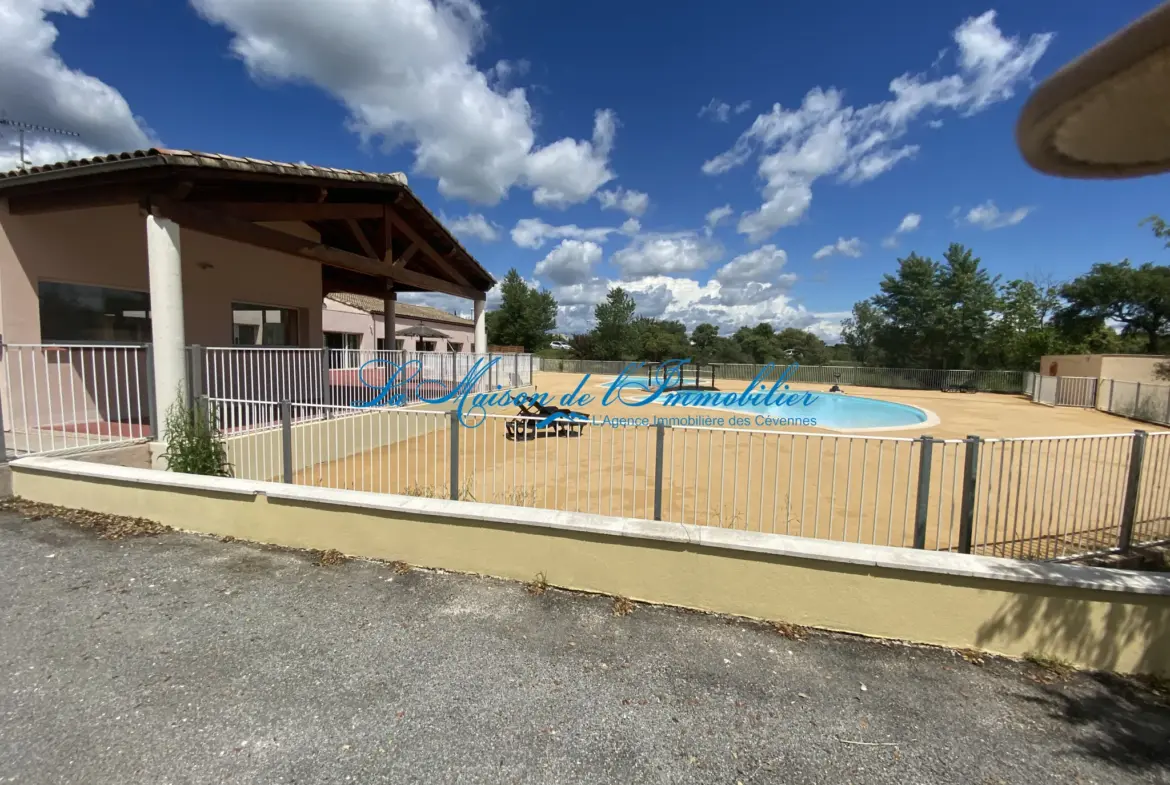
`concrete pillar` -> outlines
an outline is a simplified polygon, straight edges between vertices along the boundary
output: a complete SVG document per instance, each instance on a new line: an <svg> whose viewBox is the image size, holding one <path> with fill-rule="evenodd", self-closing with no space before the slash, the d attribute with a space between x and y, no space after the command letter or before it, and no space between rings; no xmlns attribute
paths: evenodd
<svg viewBox="0 0 1170 785"><path fill-rule="evenodd" d="M146 218L146 230L154 371L155 401L159 422L154 424L156 441L164 441L163 427L168 413L176 401L186 402L189 394L184 321L184 302L182 280L179 225L168 219L149 214Z"/></svg>
<svg viewBox="0 0 1170 785"><path fill-rule="evenodd" d="M473 300L474 304L474 351L478 354L487 354L487 342L485 312L486 300L482 299Z"/></svg>
<svg viewBox="0 0 1170 785"><path fill-rule="evenodd" d="M390 287L393 285L387 282L387 290L384 296L384 349L390 351L396 351L396 307L397 293Z"/></svg>

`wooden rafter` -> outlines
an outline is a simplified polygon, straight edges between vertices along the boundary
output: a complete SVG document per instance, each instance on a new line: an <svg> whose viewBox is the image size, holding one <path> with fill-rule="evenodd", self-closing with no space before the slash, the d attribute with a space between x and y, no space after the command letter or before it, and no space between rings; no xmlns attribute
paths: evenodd
<svg viewBox="0 0 1170 785"><path fill-rule="evenodd" d="M274 229L252 223L189 204L158 197L150 199L151 207L156 213L192 230L234 241L306 258L325 264L374 277L387 278L401 284L421 289L445 293L474 300L483 297L483 293L477 289L404 268L388 266L377 260Z"/></svg>
<svg viewBox="0 0 1170 785"><path fill-rule="evenodd" d="M423 251L423 253L448 275L457 282L465 286L469 285L468 280L460 273L442 256L427 243L392 209L387 208L386 214L393 226Z"/></svg>
<svg viewBox="0 0 1170 785"><path fill-rule="evenodd" d="M361 226L355 218L346 219L346 224L366 256L376 260L381 260L380 256L373 247Z"/></svg>
<svg viewBox="0 0 1170 785"><path fill-rule="evenodd" d="M332 220L355 220L365 218L381 218L383 213L382 205L374 204L310 203L287 202L283 203L214 201L216 202L201 202L199 207L246 221L309 221Z"/></svg>

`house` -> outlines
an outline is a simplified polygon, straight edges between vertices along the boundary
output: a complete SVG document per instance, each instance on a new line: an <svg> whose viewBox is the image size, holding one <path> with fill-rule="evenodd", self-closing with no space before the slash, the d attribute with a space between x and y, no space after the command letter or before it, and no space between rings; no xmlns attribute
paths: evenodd
<svg viewBox="0 0 1170 785"><path fill-rule="evenodd" d="M333 349L346 350L364 355L378 350L460 352L473 352L474 346L475 322L432 307L399 302L395 305L397 330L394 345L387 345L385 341L385 302L380 298L348 293L333 293L325 296L322 320L325 346Z"/></svg>
<svg viewBox="0 0 1170 785"><path fill-rule="evenodd" d="M181 150L148 149L0 173L0 339L3 343L3 416L11 432L15 416L28 429L113 429L117 423L156 424L173 403L217 380L221 393L239 398L297 380L320 401L331 381L310 365L320 359L324 297L338 292L379 299L393 335L398 292L441 292L471 300L475 318L469 342L485 352L484 302L495 281L409 189L405 175L361 172ZM213 358L187 346L225 347Z"/></svg>

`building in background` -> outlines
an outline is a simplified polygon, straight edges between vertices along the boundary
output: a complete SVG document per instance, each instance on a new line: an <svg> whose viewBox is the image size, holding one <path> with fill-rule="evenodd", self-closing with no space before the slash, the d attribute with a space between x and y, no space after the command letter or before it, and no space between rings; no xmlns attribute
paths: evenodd
<svg viewBox="0 0 1170 785"><path fill-rule="evenodd" d="M335 293L325 296L322 314L322 326L325 347L352 351L354 356L379 350L458 352L474 352L474 322L436 308L400 302L396 305L396 335L393 346L386 343L384 323L384 303L382 299L364 295L344 293Z"/></svg>
<svg viewBox="0 0 1170 785"><path fill-rule="evenodd" d="M1155 382L1160 381L1156 375L1156 367L1160 364L1169 361L1170 357L1162 355L1115 354L1092 354L1090 355L1047 355L1042 357L1040 363L1040 375L1045 376L1082 377L1130 382Z"/></svg>

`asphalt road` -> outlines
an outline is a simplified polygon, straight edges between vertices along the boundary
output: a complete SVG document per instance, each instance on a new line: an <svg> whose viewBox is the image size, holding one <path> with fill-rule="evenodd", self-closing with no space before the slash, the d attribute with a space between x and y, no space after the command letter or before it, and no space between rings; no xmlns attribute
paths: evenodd
<svg viewBox="0 0 1170 785"><path fill-rule="evenodd" d="M794 642L761 625L641 605L627 616L614 616L609 599L555 592L532 596L516 583L417 571L399 575L387 565L358 562L318 567L310 555L178 534L112 542L53 520L30 521L2 512L0 526L0 782L113 784L214 783L745 783L1063 783L1170 782L1170 711L1151 697L1111 678L1080 676L1050 685L1036 683L1037 667L994 660L975 666L952 653L825 634Z"/></svg>

